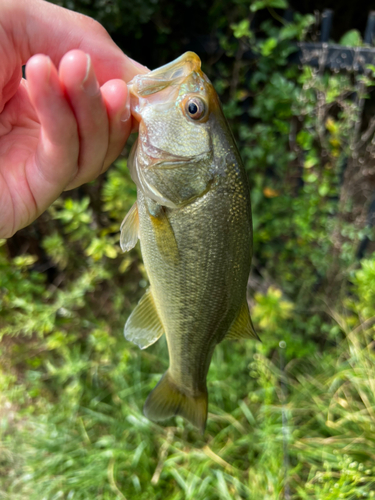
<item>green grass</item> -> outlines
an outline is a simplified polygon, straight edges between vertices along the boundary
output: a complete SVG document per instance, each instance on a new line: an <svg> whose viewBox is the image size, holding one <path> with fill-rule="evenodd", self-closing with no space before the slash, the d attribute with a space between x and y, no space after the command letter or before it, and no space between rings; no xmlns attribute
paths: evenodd
<svg viewBox="0 0 375 500"><path fill-rule="evenodd" d="M159 426L143 417L142 408L147 396L169 365L165 337L143 352L123 338L123 324L148 284L137 248L124 256L118 246L120 220L136 198L124 161L118 161L102 186L100 217L88 202L89 197L61 199L20 237L31 249L12 257L4 242L0 242L0 500L33 500L176 500L180 499L233 500L320 500L372 498L375 487L375 352L374 348L375 260L373 256L351 275L351 285L342 286L342 297L336 297L340 310L316 313L291 300L277 286L259 287L265 291L253 293L252 315L263 342L223 342L216 348L208 378L209 400L208 426L203 437L180 417ZM50 275L38 272L38 268L53 269ZM46 230L36 246L36 236Z"/></svg>
<svg viewBox="0 0 375 500"><path fill-rule="evenodd" d="M375 355L372 341L373 329L365 330L350 331L337 346L289 361L282 374L279 369L279 350L267 355L267 336L262 344L224 342L216 350L208 381L210 400L208 426L203 437L181 418L172 419L163 426L148 421L142 414L142 406L145 398L168 364L164 339L144 353L126 342L119 331L117 336L94 338L90 336L61 353L47 352L37 367L28 369L17 381L3 373L2 384L0 498L5 499L55 500L153 499L273 499L290 498L323 500L373 498L375 489ZM282 419L283 401L285 421L283 429Z"/></svg>

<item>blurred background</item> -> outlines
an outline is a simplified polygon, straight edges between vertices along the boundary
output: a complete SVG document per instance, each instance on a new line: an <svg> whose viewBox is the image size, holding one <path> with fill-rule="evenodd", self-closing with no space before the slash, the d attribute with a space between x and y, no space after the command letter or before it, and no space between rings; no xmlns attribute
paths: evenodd
<svg viewBox="0 0 375 500"><path fill-rule="evenodd" d="M236 500L317 499L322 500L375 498L375 137L375 46L375 15L370 15L371 2L258 0L213 1L201 0L65 0L56 3L98 19L127 54L153 69L190 50L195 50L219 94L248 172L254 217L254 256L248 294L253 320L263 343L225 341L216 348L208 377L209 413L207 430L203 437L180 417L158 426L142 416L143 401L169 365L165 338L143 352L123 338L123 325L148 284L138 247L125 255L119 248L119 226L137 196L126 166L128 147L107 173L92 183L65 194L33 224L0 245L0 498L15 500L126 500L173 499Z"/></svg>

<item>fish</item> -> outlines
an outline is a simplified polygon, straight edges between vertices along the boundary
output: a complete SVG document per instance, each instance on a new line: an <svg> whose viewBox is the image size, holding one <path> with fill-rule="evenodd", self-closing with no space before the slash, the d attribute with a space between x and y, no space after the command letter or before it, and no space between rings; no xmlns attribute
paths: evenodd
<svg viewBox="0 0 375 500"><path fill-rule="evenodd" d="M208 409L208 395L206 379L215 346L224 339L258 339L251 319L246 295L252 255L252 220L248 180L242 161L213 85L202 71L200 58L194 52L187 52L174 61L148 73L135 76L128 85L131 113L139 123L138 137L129 155L128 166L131 176L137 187L137 200L121 224L120 244L123 251L129 251L140 240L141 251L150 286L127 320L124 330L125 338L144 349L153 344L165 333L169 356L169 368L146 399L143 411L146 418L157 422L179 414L204 433Z"/></svg>

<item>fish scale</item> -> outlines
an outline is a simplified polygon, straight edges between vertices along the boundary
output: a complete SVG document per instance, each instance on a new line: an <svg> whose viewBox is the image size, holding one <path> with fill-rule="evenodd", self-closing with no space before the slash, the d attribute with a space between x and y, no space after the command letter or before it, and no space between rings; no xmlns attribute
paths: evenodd
<svg viewBox="0 0 375 500"><path fill-rule="evenodd" d="M126 250L134 246L139 236L144 263L150 282L150 287L125 324L125 336L143 349L155 342L162 334L166 333L170 363L168 370L146 400L144 414L152 420L159 421L178 414L185 417L203 432L207 416L207 391L206 378L215 346L225 338L257 338L252 325L246 298L246 291L252 252L252 221L247 177L240 156L212 85L200 69L200 60L194 53L187 53L175 61L146 75L139 75L129 85L132 111L140 122L140 136L129 161L130 174L137 185L137 204L125 219L122 227L121 244ZM190 116L190 110L202 112L198 117ZM157 150L157 158L151 155Z"/></svg>

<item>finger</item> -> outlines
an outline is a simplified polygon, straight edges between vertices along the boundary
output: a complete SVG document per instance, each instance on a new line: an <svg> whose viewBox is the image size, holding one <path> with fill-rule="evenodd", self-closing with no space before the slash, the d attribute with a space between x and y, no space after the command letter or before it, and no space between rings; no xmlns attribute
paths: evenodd
<svg viewBox="0 0 375 500"><path fill-rule="evenodd" d="M80 141L80 149L78 163L78 171L76 177L68 184L67 189L71 189L94 179L101 173L108 148L108 118L106 109L95 74L90 57L82 51L74 50L64 56L59 67L59 76L73 110L77 122Z"/></svg>
<svg viewBox="0 0 375 500"><path fill-rule="evenodd" d="M26 1L10 2L6 11L7 19L4 23L11 35L10 39L17 45L17 53L20 53L23 65L33 55L39 53L48 54L57 68L64 54L73 49L79 49L90 54L95 71L100 85L111 79L119 78L129 82L136 74L148 72L148 69L125 55L112 40L107 32L98 22L84 15L63 8L46 1L38 0L31 2Z"/></svg>
<svg viewBox="0 0 375 500"><path fill-rule="evenodd" d="M31 102L34 107L41 125L39 140L35 154L26 165L26 173L30 187L38 204L39 211L43 211L60 194L71 179L76 174L79 149L79 144L77 127L74 115L64 95L56 69L49 58L43 55L36 55L27 63L26 70L28 91Z"/></svg>
<svg viewBox="0 0 375 500"><path fill-rule="evenodd" d="M106 170L109 166L120 154L130 134L132 127L132 119L130 111L130 101L127 86L122 80L112 80L102 86L101 91L107 110L109 125L109 135L108 148L104 163L104 170Z"/></svg>

